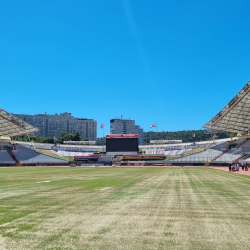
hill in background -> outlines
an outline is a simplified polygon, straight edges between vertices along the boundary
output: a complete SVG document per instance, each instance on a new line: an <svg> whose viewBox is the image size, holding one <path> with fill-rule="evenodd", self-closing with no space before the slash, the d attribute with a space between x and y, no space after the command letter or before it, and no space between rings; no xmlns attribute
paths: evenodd
<svg viewBox="0 0 250 250"><path fill-rule="evenodd" d="M182 131L168 132L162 131L164 132L144 132L144 144L149 144L150 140L181 140L184 142L189 142L206 141L211 139L212 135L210 134L206 134L205 135L204 130L184 130ZM230 138L230 134L228 133L218 133L215 135L217 135L216 139ZM196 135L195 136L195 137L192 136Z"/></svg>
<svg viewBox="0 0 250 250"><path fill-rule="evenodd" d="M144 132L144 145L149 144L151 139L152 140L181 140L184 142L191 142L206 141L211 139L212 135L210 134L206 134L205 135L204 130L185 130L181 131L177 131L173 132L168 131L160 132ZM229 133L217 133L217 135L216 139L221 139L230 137ZM105 145L105 139L103 138L98 138L97 141L97 145ZM237 135L233 134L231 136L235 136ZM195 134L195 137L192 136Z"/></svg>

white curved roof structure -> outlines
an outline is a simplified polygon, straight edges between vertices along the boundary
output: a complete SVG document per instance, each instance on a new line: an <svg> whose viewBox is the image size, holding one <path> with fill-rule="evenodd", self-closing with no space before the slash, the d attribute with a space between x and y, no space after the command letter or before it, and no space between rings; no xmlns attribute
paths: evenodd
<svg viewBox="0 0 250 250"><path fill-rule="evenodd" d="M4 110L0 108L0 137L5 136L11 136L9 137L15 136L37 132L39 129L27 123L16 117Z"/></svg>
<svg viewBox="0 0 250 250"><path fill-rule="evenodd" d="M231 101L215 116L208 122L202 127L215 131L230 132L239 133L243 135L249 133L250 129L250 80Z"/></svg>

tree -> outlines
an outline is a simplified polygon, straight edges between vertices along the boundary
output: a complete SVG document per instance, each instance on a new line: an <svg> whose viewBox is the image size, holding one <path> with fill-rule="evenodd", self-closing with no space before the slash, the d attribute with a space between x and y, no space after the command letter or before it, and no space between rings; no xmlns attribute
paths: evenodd
<svg viewBox="0 0 250 250"><path fill-rule="evenodd" d="M24 135L26 136L20 136L14 137L14 140L21 141L31 142L30 141L41 143L54 143L54 139L53 136L44 137L40 136L28 135L30 136Z"/></svg>
<svg viewBox="0 0 250 250"><path fill-rule="evenodd" d="M106 137L100 137L102 138L97 138L96 143L96 145L106 145Z"/></svg>
<svg viewBox="0 0 250 250"><path fill-rule="evenodd" d="M230 135L231 141L233 137L236 137L236 134L232 133L230 133Z"/></svg>
<svg viewBox="0 0 250 250"><path fill-rule="evenodd" d="M63 141L71 141L71 135L70 134L66 132L62 132L59 137L57 141L59 143L63 143Z"/></svg>
<svg viewBox="0 0 250 250"><path fill-rule="evenodd" d="M80 141L81 137L80 138L80 134L79 131L75 132L75 134L70 137L72 137L72 141Z"/></svg>
<svg viewBox="0 0 250 250"><path fill-rule="evenodd" d="M89 138L84 138L80 141L89 141Z"/></svg>
<svg viewBox="0 0 250 250"><path fill-rule="evenodd" d="M206 134L205 135L204 130L189 130L187 131L183 130L185 131L167 132L169 131L159 132L151 132L153 131L148 132L144 132L144 144L149 144L150 142L150 140L181 140L184 142L193 142L193 134L195 134L195 141L204 141L212 139L210 134ZM217 133L218 139L228 138L228 133Z"/></svg>
<svg viewBox="0 0 250 250"><path fill-rule="evenodd" d="M73 134L73 135L66 132L62 132L59 137L57 141L59 143L63 143L63 141L80 141L81 137L80 138L80 134L79 131L75 132L75 134Z"/></svg>

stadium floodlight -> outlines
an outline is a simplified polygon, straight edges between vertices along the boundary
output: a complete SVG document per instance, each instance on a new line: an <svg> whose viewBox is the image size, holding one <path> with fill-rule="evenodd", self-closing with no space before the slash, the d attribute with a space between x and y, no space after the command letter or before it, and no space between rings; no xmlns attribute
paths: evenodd
<svg viewBox="0 0 250 250"><path fill-rule="evenodd" d="M39 129L18 118L4 110L0 108L0 137L8 136L10 137L17 136L21 135L34 133L39 131Z"/></svg>

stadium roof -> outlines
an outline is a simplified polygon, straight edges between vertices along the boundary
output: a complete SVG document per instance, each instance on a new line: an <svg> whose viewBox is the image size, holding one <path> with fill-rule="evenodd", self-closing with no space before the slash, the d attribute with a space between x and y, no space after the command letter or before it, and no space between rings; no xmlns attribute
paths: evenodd
<svg viewBox="0 0 250 250"><path fill-rule="evenodd" d="M0 108L0 137L3 136L16 136L20 135L33 133L38 131L39 129L27 123L16 117L4 110Z"/></svg>
<svg viewBox="0 0 250 250"><path fill-rule="evenodd" d="M208 122L202 127L215 131L232 132L236 133L240 132L243 134L247 134L250 130L250 80L231 101L215 116Z"/></svg>

